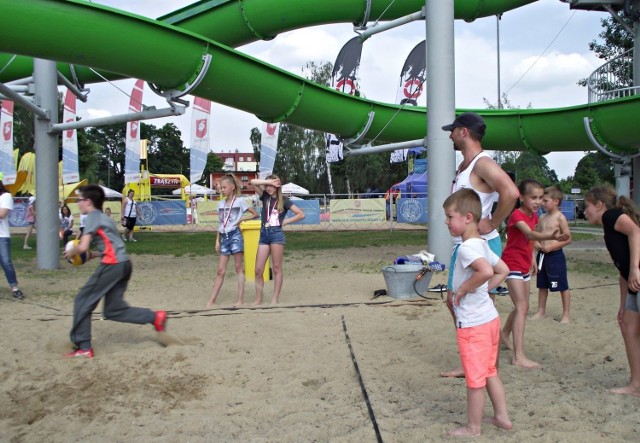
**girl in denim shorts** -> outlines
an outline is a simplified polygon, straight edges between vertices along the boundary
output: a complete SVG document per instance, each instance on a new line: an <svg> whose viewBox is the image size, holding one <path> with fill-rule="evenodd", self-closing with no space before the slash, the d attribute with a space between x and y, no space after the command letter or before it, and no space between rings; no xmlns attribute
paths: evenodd
<svg viewBox="0 0 640 443"><path fill-rule="evenodd" d="M291 202L289 198L283 196L281 190L281 179L275 175L271 175L264 179L254 179L250 182L262 202L260 239L256 259L255 267L256 305L262 305L264 285L264 279L263 275L267 260L271 255L274 277L274 293L270 303L273 305L278 303L283 281L283 268L284 246L286 242L283 230L285 225L302 220L305 216L303 211ZM287 211L293 212L294 216L286 218Z"/></svg>
<svg viewBox="0 0 640 443"><path fill-rule="evenodd" d="M216 277L211 296L206 307L214 305L224 281L227 266L230 256L233 255L236 273L238 277L238 298L235 307L241 307L244 303L244 294L245 278L243 266L244 244L242 234L238 224L245 219L253 219L258 217L258 213L241 197L240 186L236 177L232 174L226 174L220 181L220 192L224 198L218 202L219 226L216 237L215 250L220 256ZM252 216L243 219L244 212L249 212Z"/></svg>

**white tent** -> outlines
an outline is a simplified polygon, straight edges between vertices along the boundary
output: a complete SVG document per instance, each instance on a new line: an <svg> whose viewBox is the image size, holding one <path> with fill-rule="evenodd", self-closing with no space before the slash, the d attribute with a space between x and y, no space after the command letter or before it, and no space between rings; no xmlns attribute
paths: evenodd
<svg viewBox="0 0 640 443"><path fill-rule="evenodd" d="M209 188L196 184L192 184L184 187L185 194L190 195L192 194L197 195L215 195L215 191ZM180 195L182 192L182 188L178 188L171 192L174 195Z"/></svg>
<svg viewBox="0 0 640 443"><path fill-rule="evenodd" d="M308 190L294 183L290 182L282 186L281 189L283 194L289 194L306 195L310 194Z"/></svg>
<svg viewBox="0 0 640 443"><path fill-rule="evenodd" d="M101 185L99 186L103 189L106 198L122 198L123 194L107 187Z"/></svg>

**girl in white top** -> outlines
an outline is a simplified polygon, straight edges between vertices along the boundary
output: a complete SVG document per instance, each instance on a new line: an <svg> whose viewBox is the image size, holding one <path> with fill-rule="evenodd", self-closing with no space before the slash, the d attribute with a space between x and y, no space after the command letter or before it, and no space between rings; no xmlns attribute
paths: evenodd
<svg viewBox="0 0 640 443"><path fill-rule="evenodd" d="M220 192L224 198L218 202L219 226L216 237L215 250L220 256L215 280L211 296L206 306L210 307L215 304L224 280L229 257L233 255L235 263L235 268L238 279L238 298L234 307L241 307L244 303L244 294L245 278L243 266L244 246L242 234L238 226L240 222L246 219L255 219L260 215L241 196L239 182L233 174L226 174L220 181ZM248 212L252 215L243 219L244 212Z"/></svg>

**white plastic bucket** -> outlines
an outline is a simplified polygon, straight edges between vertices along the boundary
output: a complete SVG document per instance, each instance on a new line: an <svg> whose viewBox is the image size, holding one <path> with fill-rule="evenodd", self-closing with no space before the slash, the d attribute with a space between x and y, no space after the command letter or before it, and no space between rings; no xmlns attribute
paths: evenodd
<svg viewBox="0 0 640 443"><path fill-rule="evenodd" d="M414 264L400 264L398 265L392 265L381 268L387 288L387 295L394 298L405 300L418 298L427 293L433 272L427 272L420 280L415 281L423 267L422 265Z"/></svg>

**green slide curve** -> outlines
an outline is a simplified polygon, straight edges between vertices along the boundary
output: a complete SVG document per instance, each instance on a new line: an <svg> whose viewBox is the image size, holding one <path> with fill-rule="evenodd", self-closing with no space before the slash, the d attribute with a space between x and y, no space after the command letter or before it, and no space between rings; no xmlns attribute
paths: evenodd
<svg viewBox="0 0 640 443"><path fill-rule="evenodd" d="M201 81L190 93L232 107L252 113L267 122L282 121L351 138L362 132L371 111L376 115L363 139L396 142L422 138L426 136L425 108L405 108L397 114L398 106L350 96L319 85L243 54L228 47L274 37L280 32L303 27L336 22L360 22L365 14L363 0L248 0L241 1L204 0L154 20L79 0L0 0L0 52L0 82L6 82L30 76L32 71L32 57L55 60L61 72L68 74L71 63L80 81L89 83L103 80L82 66L91 66L110 79L130 77L142 79L164 90L182 90L194 81L203 68L203 55L210 55L212 60ZM489 128L483 144L488 148L504 150L577 151L594 149L584 128L583 117L590 117L592 130L599 142L618 152L636 153L640 146L640 127L636 124L640 111L640 96L559 109L521 110L474 110L485 117ZM537 0L456 0L454 17L469 21L526 5ZM413 13L424 5L424 0L407 0L393 3L383 16L389 20ZM370 17L379 17L388 1L372 0Z"/></svg>

